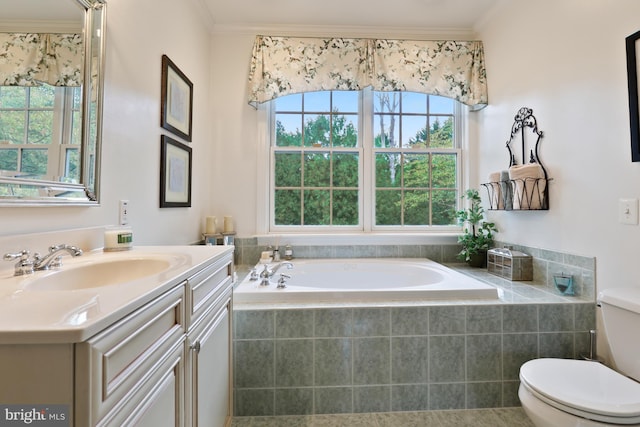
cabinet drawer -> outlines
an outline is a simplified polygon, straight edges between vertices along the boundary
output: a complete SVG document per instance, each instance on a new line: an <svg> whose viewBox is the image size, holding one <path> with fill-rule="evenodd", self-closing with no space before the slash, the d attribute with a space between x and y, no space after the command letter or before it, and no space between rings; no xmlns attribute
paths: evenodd
<svg viewBox="0 0 640 427"><path fill-rule="evenodd" d="M185 331L184 324L185 307L184 286L179 286L151 303L139 309L88 341L79 345L79 362L85 360L88 366L78 366L80 372L88 377L89 394L92 424L99 419L139 383L143 381L150 368L178 342L182 339Z"/></svg>
<svg viewBox="0 0 640 427"><path fill-rule="evenodd" d="M192 325L197 322L198 318L204 314L211 303L232 286L232 263L231 254L207 267L197 274L187 280L187 284L186 288L188 305L187 316L187 329Z"/></svg>

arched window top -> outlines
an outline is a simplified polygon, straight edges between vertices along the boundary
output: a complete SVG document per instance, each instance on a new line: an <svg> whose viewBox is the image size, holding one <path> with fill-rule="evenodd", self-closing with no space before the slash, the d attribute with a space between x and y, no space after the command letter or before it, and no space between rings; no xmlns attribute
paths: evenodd
<svg viewBox="0 0 640 427"><path fill-rule="evenodd" d="M425 41L349 38L301 38L266 36L257 36L254 44L248 81L249 103L254 106L287 94L325 90L360 90L369 86L378 91L412 91L450 97L476 110L487 106L487 90L483 43L479 41Z"/></svg>

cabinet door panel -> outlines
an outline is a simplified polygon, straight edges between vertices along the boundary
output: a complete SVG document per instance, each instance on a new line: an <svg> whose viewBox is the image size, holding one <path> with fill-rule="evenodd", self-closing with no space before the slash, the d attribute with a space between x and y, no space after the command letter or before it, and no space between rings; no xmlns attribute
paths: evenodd
<svg viewBox="0 0 640 427"><path fill-rule="evenodd" d="M185 365L184 361L185 345L182 340L157 364L151 368L148 380L138 385L101 420L98 426L120 427L124 426L175 427L184 427L184 373Z"/></svg>
<svg viewBox="0 0 640 427"><path fill-rule="evenodd" d="M191 344L192 414L194 427L217 426L224 426L230 419L231 390L230 375L231 352L230 341L231 322L230 315L230 299L217 313L214 313L210 321L204 322L201 329L195 333Z"/></svg>

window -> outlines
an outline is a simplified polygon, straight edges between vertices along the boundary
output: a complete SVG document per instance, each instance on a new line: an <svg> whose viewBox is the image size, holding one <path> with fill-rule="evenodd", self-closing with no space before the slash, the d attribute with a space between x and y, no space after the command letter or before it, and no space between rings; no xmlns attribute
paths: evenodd
<svg viewBox="0 0 640 427"><path fill-rule="evenodd" d="M280 97L270 103L271 190L270 229L276 231L311 229L332 230L429 230L456 225L455 214L460 192L460 139L456 130L462 109L457 102L448 98L409 92L380 92L366 90L361 92L349 91L328 91L297 94Z"/></svg>
<svg viewBox="0 0 640 427"><path fill-rule="evenodd" d="M78 182L79 178L79 169L78 158L81 135L81 87L55 87L44 84L35 87L0 86L0 171L17 177Z"/></svg>

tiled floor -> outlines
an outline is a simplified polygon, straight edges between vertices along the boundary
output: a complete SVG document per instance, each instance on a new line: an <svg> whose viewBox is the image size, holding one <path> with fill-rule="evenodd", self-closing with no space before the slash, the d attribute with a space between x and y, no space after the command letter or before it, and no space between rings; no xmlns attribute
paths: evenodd
<svg viewBox="0 0 640 427"><path fill-rule="evenodd" d="M500 409L485 409L454 411L397 412L357 414L296 416L252 417L237 417L233 419L232 427L426 427L534 427L521 408L502 408Z"/></svg>

